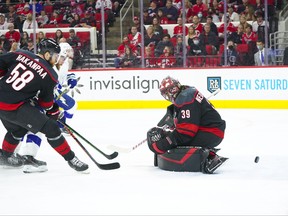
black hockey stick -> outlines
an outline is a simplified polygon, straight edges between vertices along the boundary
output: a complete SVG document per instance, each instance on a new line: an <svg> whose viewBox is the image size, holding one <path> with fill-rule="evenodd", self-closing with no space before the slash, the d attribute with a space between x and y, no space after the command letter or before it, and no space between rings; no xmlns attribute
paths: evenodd
<svg viewBox="0 0 288 216"><path fill-rule="evenodd" d="M68 125L66 123L59 121L58 121L59 123L68 128L74 133L77 135L87 143L100 153L108 159L110 160L116 158L118 156L118 152L116 152L116 151L109 155L105 153L98 148L90 142L76 131Z"/></svg>
<svg viewBox="0 0 288 216"><path fill-rule="evenodd" d="M83 150L89 157L100 169L105 170L109 170L116 169L120 168L120 164L117 162L106 164L101 164L96 161L88 151L81 143L73 133L71 129L64 125L65 128L68 132L74 139L79 145Z"/></svg>

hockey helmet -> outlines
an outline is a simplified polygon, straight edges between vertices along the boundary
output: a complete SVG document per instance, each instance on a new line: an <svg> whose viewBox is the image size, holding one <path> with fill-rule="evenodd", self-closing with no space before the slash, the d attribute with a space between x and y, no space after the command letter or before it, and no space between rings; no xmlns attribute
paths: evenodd
<svg viewBox="0 0 288 216"><path fill-rule="evenodd" d="M167 76L167 77L163 79L160 85L160 89L159 87L162 96L167 100L173 103L176 99L181 90L181 85L179 81L169 76Z"/></svg>
<svg viewBox="0 0 288 216"><path fill-rule="evenodd" d="M43 55L47 52L49 52L52 56L54 53L59 54L60 52L60 47L58 43L53 39L49 39L51 38L47 39L44 39L39 42L38 49L38 53Z"/></svg>

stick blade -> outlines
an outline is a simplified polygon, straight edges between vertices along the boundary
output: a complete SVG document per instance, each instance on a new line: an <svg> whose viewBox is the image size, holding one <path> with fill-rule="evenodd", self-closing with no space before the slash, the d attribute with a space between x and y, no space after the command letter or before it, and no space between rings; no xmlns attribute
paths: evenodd
<svg viewBox="0 0 288 216"><path fill-rule="evenodd" d="M118 156L118 152L116 151L111 154L110 155L106 155L106 158L111 160L112 159L116 158Z"/></svg>
<svg viewBox="0 0 288 216"><path fill-rule="evenodd" d="M128 148L126 148L118 146L113 145L109 145L108 147L107 145L107 148L113 151L124 153L128 153L132 151L134 149Z"/></svg>
<svg viewBox="0 0 288 216"><path fill-rule="evenodd" d="M111 170L120 168L120 163L116 162L115 163L105 164L98 164L97 166L102 170Z"/></svg>

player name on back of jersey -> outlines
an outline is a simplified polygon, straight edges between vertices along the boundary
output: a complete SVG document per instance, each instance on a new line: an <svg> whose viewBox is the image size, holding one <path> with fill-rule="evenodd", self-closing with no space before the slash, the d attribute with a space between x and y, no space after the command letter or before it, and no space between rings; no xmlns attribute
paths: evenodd
<svg viewBox="0 0 288 216"><path fill-rule="evenodd" d="M31 59L25 56L21 55L19 55L16 60L21 62L25 64L27 66L34 70L39 74L42 79L44 79L46 77L47 73L35 60L36 59ZM21 68L25 70L27 68L23 68L23 67ZM24 64L23 66L25 67Z"/></svg>

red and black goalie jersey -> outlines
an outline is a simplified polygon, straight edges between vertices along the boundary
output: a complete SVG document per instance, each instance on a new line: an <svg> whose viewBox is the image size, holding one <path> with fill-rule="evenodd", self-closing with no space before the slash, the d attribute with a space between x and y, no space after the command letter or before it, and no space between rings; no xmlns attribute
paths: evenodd
<svg viewBox="0 0 288 216"><path fill-rule="evenodd" d="M18 51L5 54L0 57L0 108L2 110L15 110L20 106L26 101L36 96L37 94L38 98L39 105L45 109L50 108L53 104L53 92L54 88L58 81L58 75L50 65L48 62L36 55L30 52L22 50L18 50Z"/></svg>
<svg viewBox="0 0 288 216"><path fill-rule="evenodd" d="M194 87L184 86L180 94L178 95L174 104L174 123L177 133L176 138L181 145L189 145L194 138L198 132L205 132L209 134L212 134L222 139L223 139L224 135L225 125L225 121L221 119L221 117L218 112L214 109L213 105Z"/></svg>

